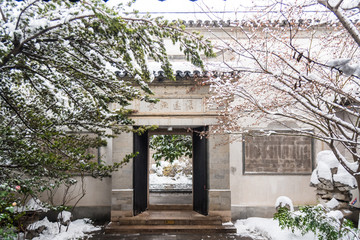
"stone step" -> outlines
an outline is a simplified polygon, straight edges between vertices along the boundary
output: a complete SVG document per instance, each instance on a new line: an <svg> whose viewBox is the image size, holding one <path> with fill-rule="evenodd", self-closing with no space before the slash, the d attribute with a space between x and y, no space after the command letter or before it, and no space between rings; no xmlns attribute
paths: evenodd
<svg viewBox="0 0 360 240"><path fill-rule="evenodd" d="M116 221L109 224L105 229L105 233L110 234L142 233L202 233L206 234L211 233L236 233L236 228L231 224L222 225L221 216L205 216L191 210L148 210L134 217L121 217Z"/></svg>
<svg viewBox="0 0 360 240"><path fill-rule="evenodd" d="M113 234L146 233L192 233L201 234L222 233L236 233L236 227L229 225L172 225L119 225L116 223L111 223L106 227L105 232L107 234Z"/></svg>
<svg viewBox="0 0 360 240"><path fill-rule="evenodd" d="M178 210L183 211L190 210L190 212L193 208L192 204L157 204L155 205L149 205L148 210Z"/></svg>
<svg viewBox="0 0 360 240"><path fill-rule="evenodd" d="M190 210L179 211L175 210L149 210L136 216L132 217L124 217L120 218L115 222L119 225L218 225L222 226L222 221L220 216L205 216Z"/></svg>
<svg viewBox="0 0 360 240"><path fill-rule="evenodd" d="M203 219L202 218L196 219L197 218L189 219L178 219L174 218L166 219L146 219L122 218L116 223L119 225L221 225L222 223L221 219L217 218L211 219L213 218L209 218Z"/></svg>

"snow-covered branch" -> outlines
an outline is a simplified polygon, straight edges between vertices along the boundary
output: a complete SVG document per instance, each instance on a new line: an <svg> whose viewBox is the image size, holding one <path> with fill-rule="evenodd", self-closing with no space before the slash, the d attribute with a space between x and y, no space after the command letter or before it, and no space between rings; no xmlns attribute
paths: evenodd
<svg viewBox="0 0 360 240"><path fill-rule="evenodd" d="M340 1L334 6L331 5L329 0L318 0L319 3L327 8L336 15L337 18L343 26L351 36L356 43L360 46L360 33L358 30L350 20L344 15L344 11L341 7L342 2L343 4L343 0Z"/></svg>
<svg viewBox="0 0 360 240"><path fill-rule="evenodd" d="M88 149L103 147L106 143L103 138L112 137L122 131L132 131L129 125L134 124L129 115L133 112L128 105L134 100L153 101L150 97L152 93L148 85L152 78L153 69L147 64L148 58L160 63L167 77L175 79L166 51L164 39L169 39L183 47L182 51L189 61L198 66L203 67L202 55L213 56L211 44L199 35L185 32L180 23L171 23L161 19L154 19L148 16L140 17L126 12L122 4L112 9L108 8L102 0L73 1L7 0L0 2L0 136L0 165L15 166L0 169L0 182L21 184L23 188L37 194L43 191L53 189L63 183L73 184L69 179L73 175L88 175L98 178L106 177L135 155L129 154L121 162L105 164L101 156L94 162L94 156L88 153ZM120 79L116 72L126 72L134 78Z"/></svg>
<svg viewBox="0 0 360 240"><path fill-rule="evenodd" d="M357 61L360 56L358 49L360 42L360 34L353 20L353 11L358 11L360 4L344 0L332 1L319 0L315 1L302 1L286 4L281 1L270 1L269 6L263 6L263 10L259 15L255 15L248 25L234 26L230 29L225 27L221 28L224 32L217 39L218 48L230 50L224 53L223 59L233 59L223 65L234 74L224 74L210 80L214 95L210 102L218 102L221 113L216 131L233 132L244 132L252 128L262 128L264 122L291 120L295 121L300 127L283 126L296 134L305 135L325 142L334 153L339 162L352 176L357 176L359 169L350 168L350 162L360 163L359 145L360 123L360 89L359 80L360 66ZM317 21L293 21L293 19L305 19L313 17L305 9L315 11L321 10L317 14ZM283 24L275 25L272 18L283 20ZM349 159L345 159L344 154L339 153L345 151ZM276 132L276 129L269 129L263 131ZM213 30L213 35L219 34ZM356 177L359 184L360 177ZM352 13L346 11L352 9Z"/></svg>

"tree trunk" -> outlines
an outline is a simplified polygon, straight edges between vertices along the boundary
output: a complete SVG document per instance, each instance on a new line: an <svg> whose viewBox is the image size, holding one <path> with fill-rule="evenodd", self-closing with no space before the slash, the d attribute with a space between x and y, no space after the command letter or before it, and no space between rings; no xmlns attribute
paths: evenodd
<svg viewBox="0 0 360 240"><path fill-rule="evenodd" d="M355 177L357 184L357 189L359 193L360 196L360 175L356 175L353 177ZM360 215L359 213L358 222L358 229L360 229ZM360 201L360 199L357 199L357 201Z"/></svg>

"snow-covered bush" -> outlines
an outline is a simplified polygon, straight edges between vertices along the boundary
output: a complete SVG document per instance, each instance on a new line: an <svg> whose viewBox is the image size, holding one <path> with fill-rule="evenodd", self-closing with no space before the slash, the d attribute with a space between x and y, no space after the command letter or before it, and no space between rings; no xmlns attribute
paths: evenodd
<svg viewBox="0 0 360 240"><path fill-rule="evenodd" d="M150 58L160 64L162 70L169 79L176 79L166 52L164 39L171 39L174 43L179 43L185 56L192 64L202 67L201 52L208 56L213 55L211 44L196 33L185 32L181 24L129 13L122 2L110 9L102 0L74 1L55 0L49 1L36 0L32 1L0 0L0 137L0 182L12 186L21 185L21 192L25 197L51 195L61 186L68 189L76 184L73 178L83 178L89 176L96 178L108 177L123 164L129 161L135 154L129 153L121 162L105 163L96 150L97 157L88 150L106 146L106 139L126 130L140 132L145 128L134 129L128 126L134 123L128 116L134 111L129 108L130 102L136 99L140 101L155 102L148 84L154 77L153 70L146 62ZM10 223L3 213L12 209L8 201L2 202L1 225ZM69 204L70 198L62 197L62 205ZM84 197L86 188L82 188L78 198Z"/></svg>
<svg viewBox="0 0 360 240"><path fill-rule="evenodd" d="M290 211L294 211L294 209L292 201L289 197L283 196L279 196L281 197L278 197L276 201L275 206L277 210L280 208L286 208L290 210Z"/></svg>
<svg viewBox="0 0 360 240"><path fill-rule="evenodd" d="M352 222L344 218L344 215L350 211L344 209L348 208L348 204L351 198L349 190L357 187L357 183L355 177L345 170L332 151L326 150L318 153L317 158L317 165L312 174L310 185L317 188L317 195L321 204L314 206L308 206L300 207L298 211L293 210L291 199L283 196L278 198L276 202L277 213L274 214L274 219L278 220L282 229L287 228L293 232L298 229L303 235L309 232L313 232L317 236L319 240L358 239L357 235L357 231L353 226ZM354 168L358 165L350 163L347 165Z"/></svg>
<svg viewBox="0 0 360 240"><path fill-rule="evenodd" d="M274 216L274 219L278 220L280 225L282 229L289 228L293 233L296 230L300 230L302 235L312 231L318 238L320 240L358 239L357 234L357 230L353 226L352 222L344 218L344 216L342 212L338 210L331 210L330 208L319 205L316 206L308 206L300 207L298 211L291 211L285 207L280 207L277 212Z"/></svg>

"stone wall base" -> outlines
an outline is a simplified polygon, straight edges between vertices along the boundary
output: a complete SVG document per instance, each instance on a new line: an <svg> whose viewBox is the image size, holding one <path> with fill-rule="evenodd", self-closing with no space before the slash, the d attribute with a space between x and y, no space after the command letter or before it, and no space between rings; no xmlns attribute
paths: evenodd
<svg viewBox="0 0 360 240"><path fill-rule="evenodd" d="M72 214L72 220L75 220L84 218L88 218L100 224L107 222L111 221L110 220L111 207L109 206L78 206L73 209ZM56 222L59 211L50 211L43 213L40 215L40 219L41 219L46 216L49 220L49 221Z"/></svg>
<svg viewBox="0 0 360 240"><path fill-rule="evenodd" d="M111 207L109 206L80 206L75 208L73 212L73 219L89 218L93 220L102 222L106 222L110 220L110 215Z"/></svg>
<svg viewBox="0 0 360 240"><path fill-rule="evenodd" d="M232 205L231 210L231 217L232 221L236 221L238 219L245 219L251 217L257 217L272 218L276 210L274 206L248 206Z"/></svg>
<svg viewBox="0 0 360 240"><path fill-rule="evenodd" d="M227 222L231 221L231 211L209 211L208 215L211 216L220 216L222 221L223 222Z"/></svg>
<svg viewBox="0 0 360 240"><path fill-rule="evenodd" d="M126 217L131 217L133 216L133 212L132 210L130 211L123 211L111 210L111 219L112 223L114 221L118 221L119 218Z"/></svg>

